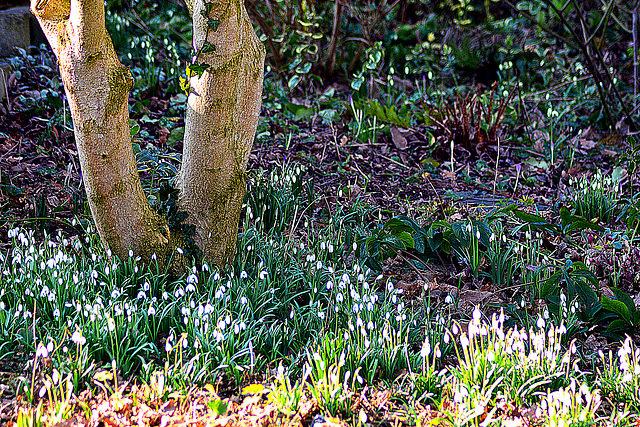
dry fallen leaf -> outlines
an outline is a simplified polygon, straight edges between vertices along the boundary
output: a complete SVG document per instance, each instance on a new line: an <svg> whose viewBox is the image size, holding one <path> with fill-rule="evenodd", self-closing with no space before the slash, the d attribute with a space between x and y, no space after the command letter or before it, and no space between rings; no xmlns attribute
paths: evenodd
<svg viewBox="0 0 640 427"><path fill-rule="evenodd" d="M392 140L396 148L400 150L403 150L407 148L407 140L398 129L398 128L392 126L390 130L392 136Z"/></svg>
<svg viewBox="0 0 640 427"><path fill-rule="evenodd" d="M442 171L441 174L443 178L452 180L453 181L457 180L456 179L456 173L453 171Z"/></svg>

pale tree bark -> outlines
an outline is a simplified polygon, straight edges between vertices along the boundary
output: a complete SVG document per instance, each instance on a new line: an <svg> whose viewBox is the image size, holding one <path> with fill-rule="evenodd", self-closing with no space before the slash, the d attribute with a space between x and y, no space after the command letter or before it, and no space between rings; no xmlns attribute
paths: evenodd
<svg viewBox="0 0 640 427"><path fill-rule="evenodd" d="M100 0L32 0L31 9L40 23L58 59L60 71L71 110L85 188L93 217L102 241L115 254L125 258L130 249L148 261L155 253L161 263L174 248L183 242L180 232L168 229L167 221L154 212L147 200L141 185L131 144L127 100L132 84L132 75L118 60L105 26L104 2ZM221 21L217 32L206 31L206 18L199 12L205 8L202 0L196 0L189 3L194 23L194 44L198 49L207 37L218 50L200 57L201 62L208 62L212 67L201 76L192 78L185 132L183 164L179 177L180 205L189 215L187 221L196 227L195 241L204 255L204 261L221 267L232 260L235 250L238 222L245 185L244 176L248 156L255 133L261 100L264 49L254 33L241 0L221 0L213 3L209 17Z"/></svg>
<svg viewBox="0 0 640 427"><path fill-rule="evenodd" d="M194 48L200 50L206 41L215 47L215 51L198 55L198 61L209 64L210 68L201 77L193 76L190 82L192 91L189 96L186 116L182 167L176 184L180 192L180 208L189 214L186 222L196 226L195 242L203 252L203 259L218 266L228 263L235 254L238 225L245 188L245 172L257 125L261 104L265 49L257 37L246 12L243 0L220 0L211 2L210 14L205 18L199 11L204 10L204 2L200 0L186 1L193 16ZM220 21L219 27L214 32L208 25L208 19Z"/></svg>
<svg viewBox="0 0 640 427"><path fill-rule="evenodd" d="M143 254L163 254L170 235L165 221L152 210L142 189L131 144L127 101L132 82L131 72L118 61L110 38L105 29L103 0L33 0L31 9L38 19L58 60L61 74L73 119L75 135L85 188L93 218L103 243L116 254L123 256L130 249Z"/></svg>

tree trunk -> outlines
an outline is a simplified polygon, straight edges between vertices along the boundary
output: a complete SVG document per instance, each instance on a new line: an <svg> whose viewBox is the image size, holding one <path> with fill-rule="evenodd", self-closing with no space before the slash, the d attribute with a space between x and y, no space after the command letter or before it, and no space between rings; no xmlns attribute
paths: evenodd
<svg viewBox="0 0 640 427"><path fill-rule="evenodd" d="M199 0L187 2L193 18L194 48L201 49L206 40L215 47L215 51L198 55L198 61L211 65L203 75L191 77L184 138L183 163L176 185L180 191L180 208L189 214L185 222L195 226L195 242L202 251L204 261L219 266L229 263L235 254L238 226L243 198L245 194L245 170L255 134L261 106L265 49L255 33L244 6L244 0L221 0L213 2L208 16L204 17L199 11L204 10L204 2ZM208 25L209 18L221 22L215 32Z"/></svg>
<svg viewBox="0 0 640 427"><path fill-rule="evenodd" d="M132 84L132 75L118 60L105 26L104 4L102 0L32 0L31 9L38 19L58 59L60 71L74 122L74 128L85 188L94 220L102 241L115 254L124 259L130 249L148 261L155 253L161 263L183 239L180 232L168 229L167 222L150 207L141 185L131 144L128 111L128 94ZM245 188L244 176L248 156L255 133L260 106L262 85L264 49L254 33L241 0L216 1L211 10L211 18L221 21L217 32L206 31L207 19L199 12L205 8L202 0L196 0L189 3L194 23L194 45L200 48L206 36L217 51L201 57L212 66L202 77L192 79L185 133L183 164L179 177L180 205L189 215L187 222L195 226L195 242L204 255L204 260L220 267L231 261L235 252L238 221Z"/></svg>
<svg viewBox="0 0 640 427"><path fill-rule="evenodd" d="M73 119L75 135L85 188L93 218L103 243L114 253L123 257L131 249L148 257L154 253L163 254L169 238L169 231L165 221L151 209L141 185L131 144L128 111L128 94L133 82L130 71L119 62L104 24L105 14L102 0L71 1L67 0L33 0L31 9L38 19L58 60L61 74Z"/></svg>

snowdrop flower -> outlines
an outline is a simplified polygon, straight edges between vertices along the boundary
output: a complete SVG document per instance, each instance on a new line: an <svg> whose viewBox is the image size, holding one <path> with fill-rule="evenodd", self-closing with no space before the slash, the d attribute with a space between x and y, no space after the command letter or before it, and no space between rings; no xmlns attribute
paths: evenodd
<svg viewBox="0 0 640 427"><path fill-rule="evenodd" d="M150 316L152 316L156 314L156 311L154 307L152 306L151 305L147 311L147 315Z"/></svg>
<svg viewBox="0 0 640 427"><path fill-rule="evenodd" d="M109 317L107 320L107 323L109 332L113 332L114 331L116 327L115 322L113 318Z"/></svg>
<svg viewBox="0 0 640 427"><path fill-rule="evenodd" d="M178 247L177 249L176 247L176 251L180 254L182 255L184 253L183 249Z"/></svg>
<svg viewBox="0 0 640 427"><path fill-rule="evenodd" d="M469 395L467 388L461 385L458 390L454 394L454 402L460 404L464 401L465 397L468 397Z"/></svg>
<svg viewBox="0 0 640 427"><path fill-rule="evenodd" d="M261 280L265 280L268 274L269 273L265 270L262 270L259 275L259 279Z"/></svg>
<svg viewBox="0 0 640 427"><path fill-rule="evenodd" d="M543 329L544 328L546 324L544 319L541 317L539 317L536 323L536 324L539 329Z"/></svg>
<svg viewBox="0 0 640 427"><path fill-rule="evenodd" d="M467 334L462 334L460 340L462 347L465 348L470 344L469 340L466 335Z"/></svg>
<svg viewBox="0 0 640 427"><path fill-rule="evenodd" d="M479 322L481 318L481 312L479 308L479 306L476 306L473 312L473 320L476 320L474 321Z"/></svg>
<svg viewBox="0 0 640 427"><path fill-rule="evenodd" d="M45 345L41 343L37 348L35 357L37 358L41 357L43 358L47 358L49 354L49 351Z"/></svg>
<svg viewBox="0 0 640 427"><path fill-rule="evenodd" d="M80 330L76 330L72 335L71 340L78 345L82 346L83 345L86 343L86 339L83 336L81 331Z"/></svg>
<svg viewBox="0 0 640 427"><path fill-rule="evenodd" d="M242 296L240 300L240 301L242 305L246 305L248 301L246 297L244 296Z"/></svg>
<svg viewBox="0 0 640 427"><path fill-rule="evenodd" d="M453 299L451 295L448 294L445 298L444 302L447 304L451 304L453 303Z"/></svg>
<svg viewBox="0 0 640 427"><path fill-rule="evenodd" d="M222 299L224 296L224 286L220 286L216 291L215 296L216 299Z"/></svg>
<svg viewBox="0 0 640 427"><path fill-rule="evenodd" d="M427 338L424 342L421 349L420 354L420 355L423 359L427 357L430 354L431 350L431 346Z"/></svg>
<svg viewBox="0 0 640 427"><path fill-rule="evenodd" d="M247 278L248 276L247 272L243 270L240 274L240 278L243 279Z"/></svg>

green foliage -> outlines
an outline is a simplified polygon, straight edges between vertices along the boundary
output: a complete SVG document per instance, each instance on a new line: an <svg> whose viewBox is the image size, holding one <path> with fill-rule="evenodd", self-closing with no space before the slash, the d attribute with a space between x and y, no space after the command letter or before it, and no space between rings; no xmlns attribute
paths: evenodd
<svg viewBox="0 0 640 427"><path fill-rule="evenodd" d="M245 199L245 203L247 207L245 215L260 231L280 233L284 232L286 228L291 226L294 218L302 213L305 208L303 200L306 195L308 201L313 199L313 181L304 179L305 168L300 166L284 166L269 173L258 172L257 177L251 182Z"/></svg>
<svg viewBox="0 0 640 427"><path fill-rule="evenodd" d="M523 211L516 209L515 204L508 208L511 209L515 216L522 221L529 227L533 229L541 229L555 232L559 234L566 234L574 231L589 230L604 232L603 227L585 218L578 215L572 215L566 207L561 207L559 211L560 223L555 223L539 215Z"/></svg>
<svg viewBox="0 0 640 427"><path fill-rule="evenodd" d="M619 318L612 321L607 328L605 335L615 339L619 339L623 338L623 333L628 333L636 330L640 325L640 313L631 297L623 291L616 288L611 288L613 295L612 297L602 295L600 299L603 309L607 310L619 316Z"/></svg>
<svg viewBox="0 0 640 427"><path fill-rule="evenodd" d="M357 92L366 80L370 80L372 84L374 78L376 78L380 68L380 63L384 55L384 49L381 42L376 42L373 46L368 48L365 52L365 61L362 66L362 69L355 75L351 82L351 87ZM373 87L369 87L369 97L373 91Z"/></svg>
<svg viewBox="0 0 640 427"><path fill-rule="evenodd" d="M571 191L571 205L577 215L585 218L590 221L598 220L605 224L609 223L611 219L615 216L618 199L618 193L620 188L619 179L615 179L603 176L602 172L599 168L595 175L589 178L583 177L577 184L577 188ZM569 186L573 183L570 181Z"/></svg>
<svg viewBox="0 0 640 427"><path fill-rule="evenodd" d="M133 7L126 7L117 12L108 7L106 13L106 26L121 61L130 68L135 80L133 94L135 98L142 99L148 93L155 95L165 86L167 94L174 94L178 92L178 80L181 60L190 50L189 43L184 41L190 38L191 28L191 21L186 10L171 3L160 2L147 4L136 3ZM176 33L170 29L177 29Z"/></svg>
<svg viewBox="0 0 640 427"><path fill-rule="evenodd" d="M514 250L515 245L507 240L506 235L500 226L497 231L497 235L494 231L489 238L489 245L486 256L490 264L490 272L489 276L494 284L500 289L510 286L517 266Z"/></svg>
<svg viewBox="0 0 640 427"><path fill-rule="evenodd" d="M607 356L601 349L597 352L604 367L597 369L598 377L596 383L601 387L602 392L619 402L623 402L627 404L636 411L640 411L640 380L636 374L636 371L640 365L640 349L633 342L627 335L615 358L610 350Z"/></svg>
<svg viewBox="0 0 640 427"><path fill-rule="evenodd" d="M279 365L274 384L267 397L270 402L274 403L278 411L285 416L292 416L297 413L301 399L304 394L304 387L307 380L307 376L303 376L303 378L292 386L289 375L285 376L283 366ZM311 373L307 369L306 374Z"/></svg>

